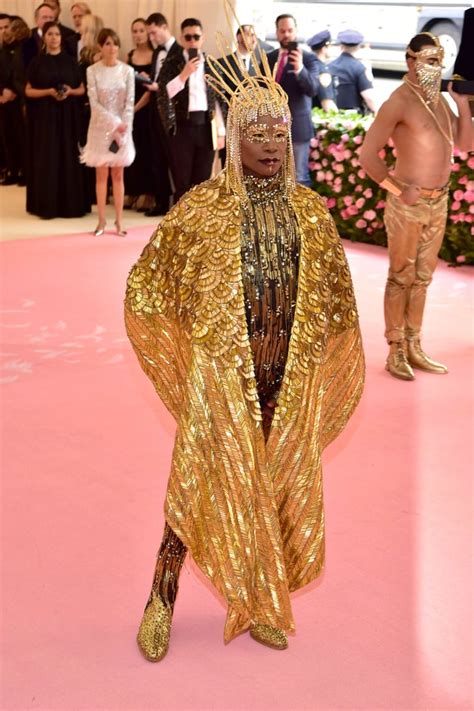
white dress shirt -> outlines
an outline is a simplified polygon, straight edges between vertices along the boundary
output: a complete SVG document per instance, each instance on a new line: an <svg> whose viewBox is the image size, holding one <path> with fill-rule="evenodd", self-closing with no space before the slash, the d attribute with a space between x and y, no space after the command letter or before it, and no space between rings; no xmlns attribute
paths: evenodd
<svg viewBox="0 0 474 711"><path fill-rule="evenodd" d="M207 88L207 84L205 78L204 56L200 54L200 60L197 70L188 78L189 88L189 98L188 109L189 113L196 111L208 111ZM166 87L169 98L171 99L184 89L186 82L182 81L178 74L176 77L168 82ZM220 105L216 100L215 109L215 116L218 136L225 136L225 125ZM189 53L184 48L183 53L186 62L189 61Z"/></svg>
<svg viewBox="0 0 474 711"><path fill-rule="evenodd" d="M188 109L189 112L196 111L208 111L207 91L207 87L205 79L204 64L204 56L200 54L200 61L197 69L188 79L189 100ZM184 89L186 82L182 81L179 75L167 83L167 92L170 99ZM186 62L190 61L188 52L184 48L183 53Z"/></svg>
<svg viewBox="0 0 474 711"><path fill-rule="evenodd" d="M164 44L164 49L162 49L158 52L156 65L155 66L155 72L154 81L156 82L158 78L161 68L171 47L175 42L175 37L171 36L169 40Z"/></svg>

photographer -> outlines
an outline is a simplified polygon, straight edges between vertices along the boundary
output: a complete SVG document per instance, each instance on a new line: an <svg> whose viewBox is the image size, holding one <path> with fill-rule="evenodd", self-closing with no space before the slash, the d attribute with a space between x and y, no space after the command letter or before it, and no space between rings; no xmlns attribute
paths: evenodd
<svg viewBox="0 0 474 711"><path fill-rule="evenodd" d="M276 80L282 87L288 95L288 101L292 118L292 137L295 161L297 182L309 187L311 183L308 164L310 140L314 134L311 116L312 104L312 98L317 94L319 85L317 61L313 53L301 50L297 44L297 29L295 17L284 13L276 18L276 35L281 47L268 54L268 60L271 70L276 65Z"/></svg>
<svg viewBox="0 0 474 711"><path fill-rule="evenodd" d="M209 71L208 62L202 50L204 39L202 24L197 18L187 18L181 24L181 47L167 55L160 72L158 82L159 86L158 99L162 122L169 137L172 173L175 186L175 202L192 187L210 178L216 149L223 148L225 140L225 130L222 113L215 92L206 82L205 76Z"/></svg>

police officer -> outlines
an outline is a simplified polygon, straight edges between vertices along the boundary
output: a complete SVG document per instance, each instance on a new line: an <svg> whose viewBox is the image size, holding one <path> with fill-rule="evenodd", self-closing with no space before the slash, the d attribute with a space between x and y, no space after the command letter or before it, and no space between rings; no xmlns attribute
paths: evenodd
<svg viewBox="0 0 474 711"><path fill-rule="evenodd" d="M338 34L337 39L341 46L341 53L339 57L329 64L329 70L337 86L336 104L339 109L354 109L363 114L366 107L375 114L376 106L374 99L373 85L367 74L367 69L361 61L354 56L363 41L363 35L355 30L344 30Z"/></svg>
<svg viewBox="0 0 474 711"><path fill-rule="evenodd" d="M315 54L317 62L319 85L317 94L312 98L312 107L322 108L326 111L333 110L337 110L337 106L335 100L334 84L328 68L327 62L329 58L329 48L331 40L331 36L329 30L324 30L311 37L307 42L308 45Z"/></svg>

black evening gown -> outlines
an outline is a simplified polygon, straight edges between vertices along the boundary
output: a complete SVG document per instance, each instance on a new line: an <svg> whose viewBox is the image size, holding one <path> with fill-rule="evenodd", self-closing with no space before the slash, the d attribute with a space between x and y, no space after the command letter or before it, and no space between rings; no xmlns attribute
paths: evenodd
<svg viewBox="0 0 474 711"><path fill-rule="evenodd" d="M85 171L79 160L79 145L81 134L81 107L82 97L70 97L61 102L52 97L46 97L41 99L28 99L27 106L28 151L27 160L27 211L43 218L66 217L80 217L90 211L90 201L87 197L85 187ZM81 83L81 76L77 61L62 51L59 55L41 54L34 58L28 67L27 78L33 88L44 89L66 84L76 89Z"/></svg>
<svg viewBox="0 0 474 711"><path fill-rule="evenodd" d="M133 129L133 139L136 151L136 156L134 162L124 170L125 195L136 197L142 195L153 195L152 159L151 148L150 121L149 115L150 103L134 114ZM128 54L128 63L135 71L150 74L151 70L151 64L143 65L136 65L133 61L133 50ZM146 90L141 82L135 82L135 104L139 101ZM156 94L151 94L150 101L156 100Z"/></svg>

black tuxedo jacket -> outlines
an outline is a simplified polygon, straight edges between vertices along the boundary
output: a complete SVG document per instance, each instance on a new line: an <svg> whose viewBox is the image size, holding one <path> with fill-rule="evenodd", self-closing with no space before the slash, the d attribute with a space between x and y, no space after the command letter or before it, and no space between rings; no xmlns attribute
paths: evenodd
<svg viewBox="0 0 474 711"><path fill-rule="evenodd" d="M176 133L178 122L185 122L188 118L189 94L188 81L183 89L172 99L169 98L166 87L169 82L180 74L186 63L182 47L176 43L170 50L162 66L158 79L159 88L158 91L158 105L162 122L168 132L172 134ZM207 85L207 93L209 120L213 117L217 95L210 85ZM205 61L205 73L210 73L206 59Z"/></svg>

